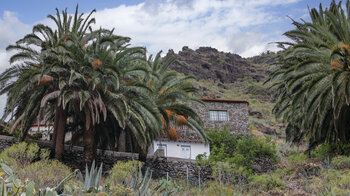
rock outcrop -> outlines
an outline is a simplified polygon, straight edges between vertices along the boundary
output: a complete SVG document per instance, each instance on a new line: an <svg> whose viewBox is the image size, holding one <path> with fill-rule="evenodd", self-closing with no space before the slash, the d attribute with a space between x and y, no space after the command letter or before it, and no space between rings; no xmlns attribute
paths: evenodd
<svg viewBox="0 0 350 196"><path fill-rule="evenodd" d="M195 76L198 80L202 79L209 80L219 81L222 83L231 83L235 81L240 78L243 78L249 76L256 80L258 82L263 81L266 76L266 71L263 67L256 66L252 60L244 58L236 54L221 52L214 48L208 47L201 47L196 50L192 50L185 45L177 55L173 50L169 50L167 54L164 59L168 59L173 56L176 56L177 58L175 62L170 68L178 72L183 73L186 75L191 75ZM262 61L261 58L251 58L260 63Z"/></svg>

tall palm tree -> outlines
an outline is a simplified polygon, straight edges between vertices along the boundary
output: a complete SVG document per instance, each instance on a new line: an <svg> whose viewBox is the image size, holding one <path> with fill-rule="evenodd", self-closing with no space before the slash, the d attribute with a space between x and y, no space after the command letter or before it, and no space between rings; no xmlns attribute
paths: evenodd
<svg viewBox="0 0 350 196"><path fill-rule="evenodd" d="M130 68L138 61L140 54L145 49L128 47L129 38L113 35L113 31L101 29L91 33L96 34L91 44L82 47L78 44L74 44L74 37L69 38L73 45L80 46L73 50L70 54L75 66L70 68L70 76L62 79L60 89L63 99L63 109L67 104L71 103L77 121L83 122L83 130L84 159L87 163L92 162L96 155L96 146L98 141L107 140L101 136L117 134L127 128L132 136L137 139L140 144L144 145L146 139L145 134L146 127L153 127L158 130L161 126L161 121L160 116L157 112L153 101L149 99L150 92L148 88L137 81L124 83L125 76L132 77L131 71L124 70L126 66ZM109 125L112 127L105 127Z"/></svg>
<svg viewBox="0 0 350 196"><path fill-rule="evenodd" d="M38 102L42 102L41 108L48 102L46 100L54 98L56 100L49 103L50 108L45 111L51 111L51 115L44 111L45 116L54 116L54 130L53 147L55 150L55 157L61 160L63 151L63 145L67 115L67 111L62 106L60 95L62 95L59 90L61 78L69 76L69 70L63 68L71 66L72 62L68 52L71 47L67 42L67 38L73 35L80 38L81 44L89 41L88 36L85 36L88 28L95 20L90 18L93 11L84 19L82 14L78 15L78 8L77 6L74 18L68 15L66 10L62 12L62 16L56 8L56 17L49 15L48 17L55 22L57 28L54 32L50 27L41 24L35 25L32 33L27 35L22 39L16 42L16 45L12 45L7 48L9 50L15 50L18 52L10 58L10 62L13 64L19 61L22 66L15 66L9 69L2 74L0 79L2 83L1 89L3 94L8 93L8 97L7 108L4 117L8 116L11 112L16 110L14 117L17 119L12 128L13 131L20 122L23 130L22 135L22 139L36 118L39 123L42 119L40 105ZM22 80L18 79L16 82L12 82L13 79L27 77ZM29 94L32 98L28 99Z"/></svg>
<svg viewBox="0 0 350 196"><path fill-rule="evenodd" d="M150 130L147 132L148 136L148 147L155 139L166 132L170 137L172 133L173 135L175 130L174 128L175 124L184 124L194 131L197 132L204 142L208 141L207 137L203 130L203 123L201 119L194 110L190 107L190 103L193 102L202 103L201 101L193 97L192 94L198 93L198 89L194 88L192 84L194 77L190 76L182 77L177 73L173 71L168 71L169 66L175 61L175 58L171 58L165 61L161 57L161 50L154 59L151 55L147 61L146 65L147 71L143 81L152 91L152 99L154 100L158 110L162 116L162 120L163 128L159 130L153 131ZM148 149L141 149L140 154L141 159L145 160ZM176 136L172 138L176 140Z"/></svg>
<svg viewBox="0 0 350 196"><path fill-rule="evenodd" d="M286 132L288 140L297 143L301 142L305 137L309 138L310 149L323 142L346 142L350 140L350 123L348 120L350 116L349 97L350 99L350 72L348 59L350 55L350 34L349 30L350 20L350 4L348 0L346 6L346 10L342 10L341 3L337 4L333 0L330 7L324 11L321 4L319 10L315 9L310 9L310 16L313 22L293 22L297 29L285 33L285 35L295 42L290 42L278 43L286 48L278 58L273 75L267 82L271 84L275 87L279 99L274 109L274 113L279 117L283 117L283 119L287 124Z"/></svg>

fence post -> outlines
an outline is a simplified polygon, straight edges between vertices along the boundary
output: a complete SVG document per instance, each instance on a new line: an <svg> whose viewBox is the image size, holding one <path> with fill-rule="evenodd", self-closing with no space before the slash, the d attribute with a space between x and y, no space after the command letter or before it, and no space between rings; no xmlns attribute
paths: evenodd
<svg viewBox="0 0 350 196"><path fill-rule="evenodd" d="M199 189L201 188L201 177L200 176L201 170L199 166L198 174L199 178L198 177Z"/></svg>
<svg viewBox="0 0 350 196"><path fill-rule="evenodd" d="M169 179L169 172L165 173L167 174L166 176L167 182Z"/></svg>
<svg viewBox="0 0 350 196"><path fill-rule="evenodd" d="M187 163L186 172L186 183L188 187L189 181L189 172L188 165Z"/></svg>

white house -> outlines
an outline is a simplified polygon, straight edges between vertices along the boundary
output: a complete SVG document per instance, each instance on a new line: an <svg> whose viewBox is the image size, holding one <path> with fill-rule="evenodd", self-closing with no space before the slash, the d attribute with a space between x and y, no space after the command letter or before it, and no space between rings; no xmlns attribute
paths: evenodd
<svg viewBox="0 0 350 196"><path fill-rule="evenodd" d="M183 139L179 139L176 141L172 141L166 138L160 138L156 140L155 140L149 149L149 154L153 154L159 149L163 149L164 151L164 156L167 157L171 157L189 159L196 159L197 155L201 154L205 154L209 157L210 151L209 144L205 144L199 140Z"/></svg>
<svg viewBox="0 0 350 196"><path fill-rule="evenodd" d="M28 132L29 135L35 135L37 133L41 133L42 135L41 140L43 140L50 141L52 138L54 126L53 123L47 124L41 124L43 123L37 124L38 123L34 124L33 124L31 128ZM65 142L70 141L72 136L71 132L67 132L65 136Z"/></svg>
<svg viewBox="0 0 350 196"><path fill-rule="evenodd" d="M205 103L205 107L199 104L192 104L191 106L198 114L204 122L204 128L209 128L213 129L216 128L221 129L225 127L228 127L232 133L242 133L249 134L248 111L249 102L242 100L234 100L212 99L200 99ZM198 134L184 126L176 127L178 138L175 142L165 137L157 138L150 147L148 154L153 155L160 149L164 149L164 156L167 157L194 159L200 154L210 155L210 149L209 145L202 142Z"/></svg>

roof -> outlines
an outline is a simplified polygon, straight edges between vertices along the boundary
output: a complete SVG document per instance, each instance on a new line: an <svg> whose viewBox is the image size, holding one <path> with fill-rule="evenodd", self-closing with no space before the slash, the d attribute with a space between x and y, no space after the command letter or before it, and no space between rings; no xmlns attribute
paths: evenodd
<svg viewBox="0 0 350 196"><path fill-rule="evenodd" d="M176 128L176 132L178 136L177 142L178 141L196 142L202 142L201 138L198 133L188 128L189 129L182 129ZM167 134L166 132L157 138L160 140L167 140L168 138Z"/></svg>
<svg viewBox="0 0 350 196"><path fill-rule="evenodd" d="M180 138L175 141L182 142L190 142L203 143L203 141L199 139L184 139ZM157 138L157 140L168 141L173 141L169 139L170 138L164 137L159 137L161 138Z"/></svg>
<svg viewBox="0 0 350 196"><path fill-rule="evenodd" d="M41 127L54 126L54 124L52 123L47 124L41 123L39 125L36 123L32 125L32 127L36 127L40 126Z"/></svg>
<svg viewBox="0 0 350 196"><path fill-rule="evenodd" d="M236 103L245 103L249 105L249 102L245 100L235 100L219 99L203 98L202 98L199 100L210 102L221 102Z"/></svg>

